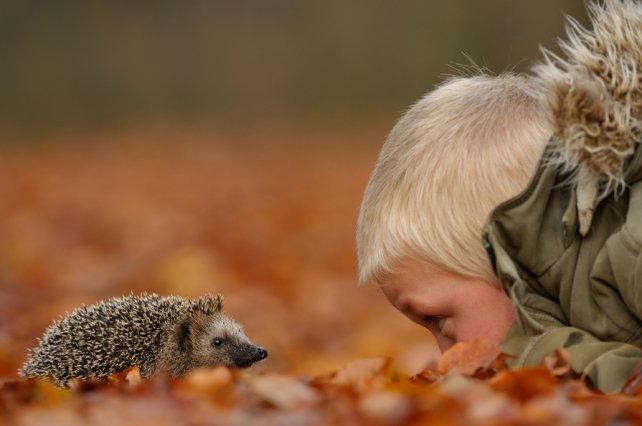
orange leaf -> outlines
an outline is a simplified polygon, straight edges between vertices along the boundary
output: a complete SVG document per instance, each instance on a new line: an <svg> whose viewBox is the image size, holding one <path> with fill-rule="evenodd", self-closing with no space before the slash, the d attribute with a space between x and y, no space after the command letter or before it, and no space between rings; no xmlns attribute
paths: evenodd
<svg viewBox="0 0 642 426"><path fill-rule="evenodd" d="M440 377L439 372L433 368L428 368L422 372L411 377L410 380L413 383L421 385L428 385L436 382Z"/></svg>
<svg viewBox="0 0 642 426"><path fill-rule="evenodd" d="M487 369L493 367L497 359L501 353L498 343L484 337L470 342L459 342L452 347L442 355L438 365L438 370L440 374L444 375L455 369L464 375L473 375L480 369Z"/></svg>
<svg viewBox="0 0 642 426"><path fill-rule="evenodd" d="M642 361L636 364L632 370L627 381L622 388L621 392L627 395L634 395L638 396L642 395Z"/></svg>
<svg viewBox="0 0 642 426"><path fill-rule="evenodd" d="M385 391L377 391L364 394L359 402L359 408L361 412L369 418L379 421L392 424L399 424L404 422L412 413L412 405L408 397L397 393Z"/></svg>
<svg viewBox="0 0 642 426"><path fill-rule="evenodd" d="M191 371L184 377L183 382L187 385L194 389L209 392L227 387L234 381L234 373L229 368L222 366L214 368L201 368Z"/></svg>
<svg viewBox="0 0 642 426"><path fill-rule="evenodd" d="M336 373L330 381L331 384L347 386L351 386L357 389L361 389L371 388L376 377L382 375L388 367L390 362L388 358L379 357L377 358L362 359L350 363Z"/></svg>
<svg viewBox="0 0 642 426"><path fill-rule="evenodd" d="M295 409L304 406L316 405L319 401L319 397L314 389L297 379L283 375L267 375L254 378L250 383L252 390L265 401L269 402L275 407L279 409L288 410Z"/></svg>
<svg viewBox="0 0 642 426"><path fill-rule="evenodd" d="M127 387L131 388L135 387L140 384L141 380L140 370L138 366L133 366L119 373L115 373L107 378L108 382L113 385L124 385Z"/></svg>
<svg viewBox="0 0 642 426"><path fill-rule="evenodd" d="M555 350L554 354L548 356L544 359L543 363L555 377L562 378L574 378L578 376L571 368L570 357L570 353L566 350L562 348L559 348Z"/></svg>
<svg viewBox="0 0 642 426"><path fill-rule="evenodd" d="M501 371L494 377L489 380L489 384L493 389L503 392L512 397L524 402L538 396L547 395L555 391L557 382L555 378L546 366L539 367L530 367Z"/></svg>

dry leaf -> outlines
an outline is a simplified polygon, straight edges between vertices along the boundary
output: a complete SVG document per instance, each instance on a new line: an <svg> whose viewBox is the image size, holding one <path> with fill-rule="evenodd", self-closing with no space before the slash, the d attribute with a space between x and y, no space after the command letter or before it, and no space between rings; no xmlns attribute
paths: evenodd
<svg viewBox="0 0 642 426"><path fill-rule="evenodd" d="M298 379L286 376L278 375L267 375L255 377L250 381L250 386L255 393L265 401L269 402L278 409L286 410L290 410L306 406L311 406L317 404L320 400L315 390Z"/></svg>
<svg viewBox="0 0 642 426"><path fill-rule="evenodd" d="M380 358L374 358L358 360L350 363L336 373L329 383L334 385L349 386L359 390L363 390L372 388L376 378L380 377L385 371L389 365L390 359L378 357Z"/></svg>
<svg viewBox="0 0 642 426"><path fill-rule="evenodd" d="M495 342L487 338L482 338L469 342L460 342L456 344L443 354L439 362L438 369L439 373L444 375L455 369L461 374L472 376L480 369L487 369L493 367L501 352L499 345Z"/></svg>
<svg viewBox="0 0 642 426"><path fill-rule="evenodd" d="M539 396L548 395L556 390L557 380L546 366L540 367L530 367L508 370L502 370L494 377L489 380L489 385L493 389L504 393L523 402Z"/></svg>
<svg viewBox="0 0 642 426"><path fill-rule="evenodd" d="M426 339L426 331L410 323L387 303L378 288L356 287L353 241L355 214L377 147L367 142L380 137L379 130L369 128L355 135L310 132L235 134L145 131L117 136L91 134L18 150L0 145L0 379L0 424L37 426L55 424L130 425L213 424L249 426L279 424L332 425L388 424L437 425L642 424L641 370L638 365L623 391L629 395L604 395L575 379L566 351L555 352L542 367L508 370L497 346L487 341L458 344L432 365L437 348ZM102 381L71 380L72 393L44 382L17 378L16 371L48 323L64 312L103 298L131 292L188 293L221 292L226 295L226 310L242 323L250 339L270 350L269 359L243 373L221 367L195 371L176 381L161 375L142 382L136 368ZM298 143L311 138L338 141L332 148L313 149ZM114 138L113 143L86 144L87 137Z"/></svg>
<svg viewBox="0 0 642 426"><path fill-rule="evenodd" d="M140 370L138 366L135 366L125 371L125 380L129 385L130 387L134 387L138 386L141 382L142 378L141 380Z"/></svg>
<svg viewBox="0 0 642 426"><path fill-rule="evenodd" d="M627 395L631 395L642 396L642 362L638 362L634 367L628 379L622 388L621 392Z"/></svg>
<svg viewBox="0 0 642 426"><path fill-rule="evenodd" d="M396 392L380 391L375 391L364 394L359 401L359 410L367 417L376 421L394 424L401 424L412 414L413 408L409 398Z"/></svg>
<svg viewBox="0 0 642 426"><path fill-rule="evenodd" d="M220 366L222 367L210 368L212 369L205 368L197 369L190 372L182 379L183 383L192 388L206 393L225 388L233 384L234 374L229 368Z"/></svg>
<svg viewBox="0 0 642 426"><path fill-rule="evenodd" d="M565 348L557 348L553 354L546 357L545 358L543 363L555 377L569 379L574 378L578 378L580 375L576 373L571 369L570 354Z"/></svg>
<svg viewBox="0 0 642 426"><path fill-rule="evenodd" d="M436 367L433 368L431 367L418 374L415 375L410 378L411 382L418 384L425 385L433 384L439 380L441 376Z"/></svg>
<svg viewBox="0 0 642 426"><path fill-rule="evenodd" d="M141 379L140 370L138 366L133 366L119 373L115 373L107 378L107 382L112 385L117 386L123 387L131 389L135 388L141 383Z"/></svg>

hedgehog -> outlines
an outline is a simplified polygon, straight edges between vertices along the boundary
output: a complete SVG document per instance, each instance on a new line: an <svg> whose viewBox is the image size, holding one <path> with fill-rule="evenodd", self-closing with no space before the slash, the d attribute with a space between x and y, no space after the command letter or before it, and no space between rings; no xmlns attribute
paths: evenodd
<svg viewBox="0 0 642 426"><path fill-rule="evenodd" d="M241 325L231 318L223 314L223 296L207 294L196 299L173 296L161 296L146 293L105 300L89 306L80 307L66 317L56 321L47 328L37 347L30 350L29 357L19 372L20 376L47 379L64 388L68 387L70 378L101 379L135 366L139 367L141 377L146 378L162 371L171 377L178 378L195 368L221 366L245 368L268 357L268 352L264 348L254 345L246 336Z"/></svg>

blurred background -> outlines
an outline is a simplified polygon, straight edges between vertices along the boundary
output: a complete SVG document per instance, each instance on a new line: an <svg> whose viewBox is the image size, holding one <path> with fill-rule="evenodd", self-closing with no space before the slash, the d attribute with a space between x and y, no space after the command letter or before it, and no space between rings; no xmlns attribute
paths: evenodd
<svg viewBox="0 0 642 426"><path fill-rule="evenodd" d="M516 1L504 0L470 1L386 0L266 1L256 0L228 1L222 0L109 2L74 0L51 2L39 0L3 1L0 6L0 124L19 129L128 125L160 121L213 125L264 122L332 121L353 124L355 119L366 120L376 117L391 121L410 103L461 64L469 64L463 53L495 72L527 69L538 56L538 45L554 47L556 37L562 35L562 12L583 19L586 13L580 0Z"/></svg>
<svg viewBox="0 0 642 426"><path fill-rule="evenodd" d="M270 359L259 368L315 375L359 356L393 356L401 370L413 373L435 358L437 352L428 334L389 307L377 288L357 288L353 235L360 198L385 136L404 109L445 78L481 66L493 72L526 71L539 56L539 45L555 49L555 39L563 35L563 12L587 22L581 0L545 1L488 0L483 2L451 1L332 0L308 2L290 0L182 1L159 0L131 2L3 0L0 9L0 374L13 375L46 326L66 311L102 298L144 290L193 296L206 292L223 292L227 298L227 310L245 324L250 338L270 349Z"/></svg>

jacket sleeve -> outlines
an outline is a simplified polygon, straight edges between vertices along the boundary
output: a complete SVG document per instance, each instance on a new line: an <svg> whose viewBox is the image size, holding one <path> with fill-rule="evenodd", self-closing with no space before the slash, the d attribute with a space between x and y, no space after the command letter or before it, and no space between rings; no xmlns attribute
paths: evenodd
<svg viewBox="0 0 642 426"><path fill-rule="evenodd" d="M638 327L632 325L616 337L617 331L612 332L613 338L605 341L592 334L595 330L570 326L575 323L568 318L568 310L563 309L549 279L546 286L539 281L541 277L530 273L506 251L505 239L494 240L500 233L493 233L493 256L496 262L498 277L504 285L516 309L517 321L510 331L504 344L504 352L515 357L509 363L515 366L538 365L557 348L562 347L570 351L572 368L590 378L594 385L605 392L618 392L628 378L633 367L642 360L642 348L638 347L642 334L642 180L629 185L626 209L622 213L625 218L621 227L598 246L589 245L581 252L590 258L584 260L591 265L587 272L587 284L576 283L566 285L587 285L595 297L607 297L614 300L609 316L613 318L623 318L638 323ZM574 266L562 262L557 269L571 268ZM537 253L541 246L530 249L529 253ZM623 310L631 313L624 316Z"/></svg>
<svg viewBox="0 0 642 426"><path fill-rule="evenodd" d="M606 241L604 249L596 259L593 274L594 279L614 284L621 295L624 302L629 310L642 320L642 182L637 182L629 187L630 196L625 223L619 231Z"/></svg>
<svg viewBox="0 0 642 426"><path fill-rule="evenodd" d="M642 348L628 343L601 341L585 331L574 327L566 326L555 317L555 310L553 302L533 292L526 286L514 286L511 296L520 298L520 302L516 304L518 320L510 330L504 344L503 351L514 358L509 359L510 366L519 367L541 364L546 356L550 355L558 348L565 348L570 354L572 369L590 379L594 386L607 393L619 392L626 382L634 366L642 360ZM533 308L534 304L542 308Z"/></svg>

